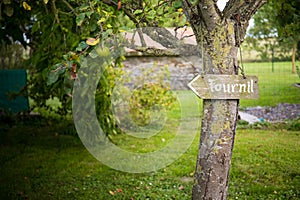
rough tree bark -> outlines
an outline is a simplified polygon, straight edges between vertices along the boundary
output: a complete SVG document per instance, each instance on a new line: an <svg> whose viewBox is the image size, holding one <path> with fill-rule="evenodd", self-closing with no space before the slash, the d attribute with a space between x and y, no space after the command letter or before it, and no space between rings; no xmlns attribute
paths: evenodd
<svg viewBox="0 0 300 200"><path fill-rule="evenodd" d="M199 49L203 49L204 69L204 74L227 74L232 75L238 73L237 52L240 44L245 35L249 20L252 16L267 0L229 0L223 11L219 10L216 4L218 0L199 0L195 1L187 0L183 0L184 11L194 31L197 41ZM222 199L226 199L228 189L229 171L237 121L238 108L239 100L204 100L203 105L203 114L201 136L195 174L195 182L192 193L193 200L208 199L215 200Z"/></svg>

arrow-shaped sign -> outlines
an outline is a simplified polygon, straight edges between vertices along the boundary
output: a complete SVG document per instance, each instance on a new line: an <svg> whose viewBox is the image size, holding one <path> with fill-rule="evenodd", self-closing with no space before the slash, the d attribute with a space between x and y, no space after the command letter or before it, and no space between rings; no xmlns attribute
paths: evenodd
<svg viewBox="0 0 300 200"><path fill-rule="evenodd" d="M259 98L258 83L258 78L255 76L248 76L244 77L240 75L214 75L209 74L205 75L199 75L194 78L187 86L198 96L203 99L255 99Z"/></svg>

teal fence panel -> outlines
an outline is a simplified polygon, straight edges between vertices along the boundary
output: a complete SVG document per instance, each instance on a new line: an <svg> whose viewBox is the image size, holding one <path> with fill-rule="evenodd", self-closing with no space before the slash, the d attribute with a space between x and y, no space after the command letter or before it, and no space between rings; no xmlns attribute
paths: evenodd
<svg viewBox="0 0 300 200"><path fill-rule="evenodd" d="M18 69L14 69L12 70L0 70L0 109L11 112L15 113L19 112L28 111L29 109L29 103L28 98L18 95L18 97L14 99L12 99L10 94L17 92L20 92L21 89L25 87L27 80L27 75L26 70Z"/></svg>

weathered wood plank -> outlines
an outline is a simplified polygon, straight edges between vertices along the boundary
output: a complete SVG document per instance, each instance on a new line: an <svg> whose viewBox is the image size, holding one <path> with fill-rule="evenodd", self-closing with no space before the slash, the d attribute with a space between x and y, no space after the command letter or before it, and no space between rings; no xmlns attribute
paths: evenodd
<svg viewBox="0 0 300 200"><path fill-rule="evenodd" d="M258 82L258 78L255 76L248 76L244 77L240 75L216 75L209 74L205 75L199 75L194 78L188 85L194 92L198 96L203 99L255 99L259 98Z"/></svg>

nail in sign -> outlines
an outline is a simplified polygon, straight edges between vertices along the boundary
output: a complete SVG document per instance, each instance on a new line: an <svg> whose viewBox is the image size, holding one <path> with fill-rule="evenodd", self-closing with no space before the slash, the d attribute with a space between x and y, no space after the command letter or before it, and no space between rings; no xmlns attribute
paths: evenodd
<svg viewBox="0 0 300 200"><path fill-rule="evenodd" d="M214 75L209 74L205 75L199 75L194 78L188 85L191 90L198 96L203 99L255 99L259 98L258 83L258 78L255 76L248 76L244 77L240 75Z"/></svg>

